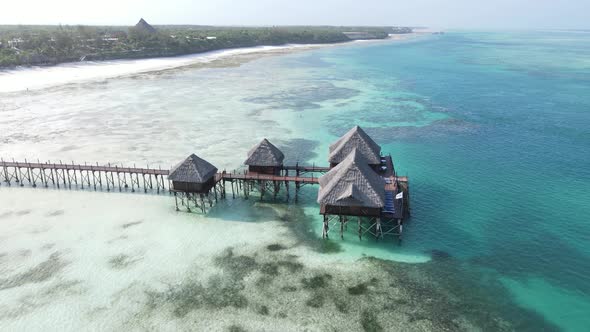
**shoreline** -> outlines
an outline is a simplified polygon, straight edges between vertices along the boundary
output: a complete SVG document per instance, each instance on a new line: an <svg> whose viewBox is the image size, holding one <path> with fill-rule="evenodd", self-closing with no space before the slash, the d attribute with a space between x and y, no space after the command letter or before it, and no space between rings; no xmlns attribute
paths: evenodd
<svg viewBox="0 0 590 332"><path fill-rule="evenodd" d="M53 65L41 66L24 66L0 70L0 93L13 93L21 91L38 90L66 84L80 83L88 81L110 79L118 77L164 71L187 67L198 66L202 68L212 68L236 66L266 56L279 55L322 48L341 46L350 46L361 43L365 44L374 43L397 42L415 39L421 36L429 35L432 33L416 31L416 32L401 35L394 35L384 39L353 40L341 43L311 44L288 44L276 46L261 46L238 48L233 48L169 57L96 61L70 62Z"/></svg>

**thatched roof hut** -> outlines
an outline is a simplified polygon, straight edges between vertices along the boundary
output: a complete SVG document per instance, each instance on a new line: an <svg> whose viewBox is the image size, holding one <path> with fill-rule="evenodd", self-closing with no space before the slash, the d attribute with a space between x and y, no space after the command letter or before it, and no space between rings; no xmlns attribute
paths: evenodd
<svg viewBox="0 0 590 332"><path fill-rule="evenodd" d="M284 159L284 154L275 146L265 138L248 152L248 156L244 164L249 166L249 170L253 172L257 172L273 174L282 167Z"/></svg>
<svg viewBox="0 0 590 332"><path fill-rule="evenodd" d="M215 175L218 170L217 168L205 160L200 158L194 154L191 154L190 156L180 163L173 167L168 176L168 179L173 182L173 189L175 190L191 192L206 192L213 186Z"/></svg>
<svg viewBox="0 0 590 332"><path fill-rule="evenodd" d="M353 149L345 159L323 176L319 180L320 187L317 200L321 207L322 213L330 213L347 215L378 215L385 204L385 181L371 168L361 152L357 149Z"/></svg>
<svg viewBox="0 0 590 332"><path fill-rule="evenodd" d="M329 147L329 161L332 166L336 165L343 161L354 149L357 149L365 158L370 165L379 165L381 162L380 153L382 148L369 136L365 132L361 127L356 126L350 130L338 140Z"/></svg>
<svg viewBox="0 0 590 332"><path fill-rule="evenodd" d="M137 24L134 27L140 31L148 33L155 33L156 31L156 29L148 23L142 18L141 18Z"/></svg>

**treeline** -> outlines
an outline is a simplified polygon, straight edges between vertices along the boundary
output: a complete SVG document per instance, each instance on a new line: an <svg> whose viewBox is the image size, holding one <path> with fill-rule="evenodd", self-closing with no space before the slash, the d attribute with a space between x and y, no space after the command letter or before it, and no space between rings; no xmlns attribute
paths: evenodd
<svg viewBox="0 0 590 332"><path fill-rule="evenodd" d="M53 64L85 60L100 60L172 56L230 48L266 45L278 45L291 43L308 44L333 43L349 41L353 37L347 36L346 32L364 32L364 38L385 38L391 33L406 33L412 30L408 28L376 27L256 27L249 28L239 27L175 26L156 26L156 33L138 27L63 26L0 26L0 67L27 65Z"/></svg>

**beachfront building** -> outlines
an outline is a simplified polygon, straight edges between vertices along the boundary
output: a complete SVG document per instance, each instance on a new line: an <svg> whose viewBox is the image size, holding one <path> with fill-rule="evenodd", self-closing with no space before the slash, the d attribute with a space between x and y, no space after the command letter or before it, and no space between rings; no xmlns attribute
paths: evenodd
<svg viewBox="0 0 590 332"><path fill-rule="evenodd" d="M334 167L347 158L352 151L356 149L366 160L367 163L376 170L382 167L381 148L361 127L355 126L329 147L329 159L330 167Z"/></svg>
<svg viewBox="0 0 590 332"><path fill-rule="evenodd" d="M273 175L280 175L281 171L283 167L284 155L280 150L265 138L248 152L246 161L243 163L248 166L249 173L253 173Z"/></svg>

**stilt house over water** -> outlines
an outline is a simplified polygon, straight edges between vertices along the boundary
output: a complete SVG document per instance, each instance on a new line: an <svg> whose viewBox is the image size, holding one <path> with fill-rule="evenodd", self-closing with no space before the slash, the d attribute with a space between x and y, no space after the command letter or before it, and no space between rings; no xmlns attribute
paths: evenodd
<svg viewBox="0 0 590 332"><path fill-rule="evenodd" d="M172 183L172 190L190 193L199 193L206 194L215 186L215 176L217 172L217 168L205 160L200 158L192 153L189 157L174 167L173 167L168 176L168 178Z"/></svg>
<svg viewBox="0 0 590 332"><path fill-rule="evenodd" d="M358 232L359 240L367 232L381 238L386 235L396 235L401 239L404 210L409 213L407 177L400 178L396 175L391 155L387 156L381 156L381 148L357 125L330 146L329 153L330 171L318 179L320 187L317 201L320 205L320 213L323 217L323 228L322 237L327 238L331 223L340 223L340 236L343 238L344 230L351 217L356 217L358 224ZM364 226L367 221L369 226Z"/></svg>
<svg viewBox="0 0 590 332"><path fill-rule="evenodd" d="M344 216L366 216L379 217L385 204L385 180L375 172L369 165L367 160L358 149L354 149L349 153L347 157L334 167L326 174L319 179L320 186L317 200L320 205L320 213L324 215L328 214Z"/></svg>
<svg viewBox="0 0 590 332"><path fill-rule="evenodd" d="M381 154L381 147L370 137L369 137L361 127L355 126L343 136L329 147L329 157L330 167L334 167L344 160L354 149L358 149L358 152L366 159L367 163L377 170L378 166L382 163L380 152Z"/></svg>
<svg viewBox="0 0 590 332"><path fill-rule="evenodd" d="M273 175L279 175L283 167L284 155L280 150L265 138L248 152L248 156L244 164L249 166L249 173L257 173Z"/></svg>

